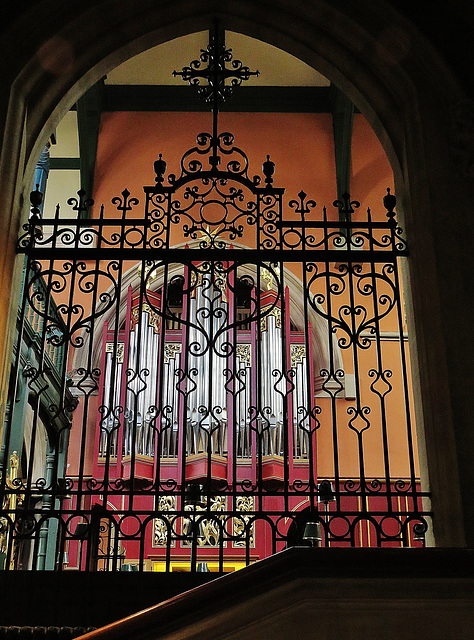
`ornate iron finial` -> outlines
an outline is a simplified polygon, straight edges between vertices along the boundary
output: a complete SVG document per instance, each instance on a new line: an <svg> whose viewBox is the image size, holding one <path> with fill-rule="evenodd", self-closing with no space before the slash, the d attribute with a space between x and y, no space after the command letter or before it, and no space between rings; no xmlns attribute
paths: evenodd
<svg viewBox="0 0 474 640"><path fill-rule="evenodd" d="M202 50L199 59L194 60L180 71L174 71L173 76L180 76L191 85L198 87L198 92L210 105L215 118L217 115L219 104L223 103L232 93L233 87L237 86L252 76L259 76L259 71L252 71L239 60L233 60L232 49L226 49L225 44L219 37L219 28L216 24L210 34L210 40L206 50ZM230 69L225 65L230 62ZM203 80L208 84L200 84ZM226 86L226 80L231 82Z"/></svg>
<svg viewBox="0 0 474 640"><path fill-rule="evenodd" d="M128 189L124 189L121 194L122 198L121 199L118 195L111 200L112 204L116 205L117 210L122 212L122 219L125 219L127 212L132 210L139 202L138 198L132 197L130 199L130 193Z"/></svg>
<svg viewBox="0 0 474 640"><path fill-rule="evenodd" d="M221 159L218 152L219 148L218 131L218 119L219 105L227 99L232 93L233 87L240 85L242 81L247 80L252 76L259 76L259 71L252 71L239 60L233 60L232 49L226 49L222 31L216 22L214 28L210 31L209 44L205 50L202 49L199 59L194 60L180 71L174 71L173 76L180 76L191 85L198 87L198 93L210 104L213 118L213 127L212 136L210 140L212 152L209 158L212 172L217 174ZM227 136L230 134L221 134Z"/></svg>
<svg viewBox="0 0 474 640"><path fill-rule="evenodd" d="M387 188L387 195L384 196L383 200L383 204L384 206L387 210L387 217L390 219L395 217L395 214L394 209L396 205L396 196L390 193L390 188Z"/></svg>
<svg viewBox="0 0 474 640"><path fill-rule="evenodd" d="M42 239L41 214L41 210L40 208L43 201L43 194L39 189L39 184L36 184L36 189L30 192L30 203L31 205L28 226L30 237L29 241L32 245L36 241Z"/></svg>
<svg viewBox="0 0 474 640"><path fill-rule="evenodd" d="M163 183L164 179L164 172L165 174L167 164L166 163L162 158L162 154L160 152L159 157L159 159L154 162L154 170L156 175L155 180L155 182L159 184Z"/></svg>
<svg viewBox="0 0 474 640"><path fill-rule="evenodd" d="M36 189L30 192L30 200L31 206L30 215L30 219L39 220L41 212L40 207L43 201L43 193L39 189L39 184L36 184Z"/></svg>
<svg viewBox="0 0 474 640"><path fill-rule="evenodd" d="M316 202L311 199L306 202L307 194L302 189L298 194L299 202L296 200L291 200L288 205L292 208L294 208L296 213L300 213L301 215L302 222L305 222L305 215L311 211L309 210L316 206Z"/></svg>
<svg viewBox="0 0 474 640"><path fill-rule="evenodd" d="M94 204L94 200L91 198L86 198L86 191L82 188L77 191L78 198L71 197L67 200L67 204L71 206L73 211L77 211L78 216L81 218Z"/></svg>
<svg viewBox="0 0 474 640"><path fill-rule="evenodd" d="M262 170L265 176L265 182L268 188L270 188L273 182L273 176L275 169L275 164L270 160L270 156L267 154L267 159L262 165Z"/></svg>
<svg viewBox="0 0 474 640"><path fill-rule="evenodd" d="M360 202L355 200L353 201L350 200L350 194L346 192L342 196L342 200L336 200L333 202L333 206L339 208L340 219L350 222L351 216L354 212L354 209L360 207Z"/></svg>

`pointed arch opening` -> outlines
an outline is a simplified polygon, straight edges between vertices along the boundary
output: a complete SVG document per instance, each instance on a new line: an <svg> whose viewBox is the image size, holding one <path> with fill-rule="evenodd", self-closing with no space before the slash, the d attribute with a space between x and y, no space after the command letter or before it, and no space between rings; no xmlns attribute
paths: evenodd
<svg viewBox="0 0 474 640"><path fill-rule="evenodd" d="M399 166L398 164L396 172L398 176L399 181L400 180L402 175L402 172L400 168L400 164ZM290 47L288 48L297 49L298 47L299 46L293 43L294 44ZM364 107L363 102L363 100L359 103L362 104ZM309 59L312 56L308 56ZM336 75L337 77L337 72ZM374 101L375 103L375 100ZM383 393L382 394L383 396Z"/></svg>

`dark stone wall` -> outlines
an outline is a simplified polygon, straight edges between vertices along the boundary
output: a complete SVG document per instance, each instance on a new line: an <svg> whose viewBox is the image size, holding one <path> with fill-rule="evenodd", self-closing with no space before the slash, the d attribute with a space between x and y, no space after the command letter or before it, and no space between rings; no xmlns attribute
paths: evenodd
<svg viewBox="0 0 474 640"><path fill-rule="evenodd" d="M472 38L474 34L474 3L469 0L455 0L451 2L434 2L430 0L388 0L396 10L410 20L417 28L435 47L455 74L458 80L470 97L474 99L474 73L466 74L466 65L472 67Z"/></svg>
<svg viewBox="0 0 474 640"><path fill-rule="evenodd" d="M410 20L428 40L432 43L454 72L470 97L474 98L474 74L466 74L466 65L472 64L472 38L474 34L474 3L469 0L454 0L434 3L430 0L386 0L400 13ZM8 27L14 22L23 18L34 5L44 5L47 13L47 0L22 0L22 2L10 3L3 7L0 23L0 32ZM82 0L81 5L84 10L93 0Z"/></svg>

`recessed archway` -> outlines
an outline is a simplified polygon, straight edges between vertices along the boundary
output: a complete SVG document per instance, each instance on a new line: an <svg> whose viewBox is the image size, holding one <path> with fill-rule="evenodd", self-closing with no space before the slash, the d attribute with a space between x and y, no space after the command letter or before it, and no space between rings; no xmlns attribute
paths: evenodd
<svg viewBox="0 0 474 640"><path fill-rule="evenodd" d="M468 466L462 469L467 489L463 492L458 479L456 437L452 412L456 395L461 399L464 389L448 389L442 380L447 379L452 362L447 355L446 333L450 326L439 286L439 261L446 263L441 230L430 217L434 207L441 211L450 192L440 190L441 176L450 181L454 172L446 152L446 135L439 135L445 104L460 99L459 90L438 57L407 22L383 2L375 9L369 1L340 11L328 2L269 5L265 2L240 2L163 3L158 10L152 2L95 3L95 7L62 11L60 3L52 0L49 4L57 19L54 25L45 25L41 42L30 38L23 57L12 64L11 84L6 87L10 101L3 114L6 123L0 181L7 231L2 240L2 302L16 298L11 289L16 237L36 158L51 128L82 93L112 67L149 46L192 31L206 29L216 15L230 29L260 38L289 52L322 71L346 92L368 119L383 144L394 171L397 190L413 250L408 279L412 293L414 326L419 366L419 389L424 417L434 511L439 515L436 532L438 544L465 545L469 522L474 519L474 506L468 497L469 477ZM8 326L4 319L2 326L4 369L6 373L16 312L14 308ZM434 106L432 97L442 82L443 100ZM428 282L432 287L430 297L422 295ZM9 374L5 373L2 386L5 390ZM431 318L429 333L424 320ZM38 18L39 9L31 12ZM457 268L452 260L451 272Z"/></svg>

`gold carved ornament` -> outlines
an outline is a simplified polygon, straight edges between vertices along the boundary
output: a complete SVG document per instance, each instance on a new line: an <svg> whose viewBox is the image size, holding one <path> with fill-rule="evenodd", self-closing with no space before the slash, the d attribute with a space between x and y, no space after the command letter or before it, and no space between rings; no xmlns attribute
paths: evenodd
<svg viewBox="0 0 474 640"><path fill-rule="evenodd" d="M255 525L247 526L252 517L244 515L245 512L254 511L254 496L238 496L236 502L236 509L243 514L232 518L232 525L233 537L241 537L242 539L234 541L232 546L236 548L245 547L247 543L253 547L255 540L254 535ZM220 537L220 528L214 519L204 519L200 520L198 542L198 546L218 546ZM153 547L167 546L169 528L162 518L156 518L154 522L153 537ZM160 496L158 510L162 512L176 511L177 505L176 496ZM226 496L217 496L211 499L211 511L224 511L226 507ZM198 513L206 510L206 505L199 507L188 505L186 510ZM184 533L188 530L192 522L190 518L183 518L182 529ZM173 530L177 519L175 515L167 519ZM184 540L182 544L186 547L190 545L189 540ZM173 540L170 546L174 546Z"/></svg>
<svg viewBox="0 0 474 640"><path fill-rule="evenodd" d="M153 547L165 546L167 545L168 537L168 527L165 523L164 519L160 518L154 518L153 539ZM176 497L168 495L159 497L158 510L162 512L172 511L176 511L177 502ZM177 519L175 515L173 518L167 518L172 529L174 529L174 525ZM174 546L174 541L172 541L171 546Z"/></svg>
<svg viewBox="0 0 474 640"><path fill-rule="evenodd" d="M199 532L197 540L199 546L218 546L221 532L218 524L215 519L208 519L204 518L199 521ZM216 496L211 499L210 511L224 511L226 507L226 496ZM205 511L207 507L204 505L203 507L187 505L184 510L192 511L197 514L201 511ZM187 518L183 520L183 531L188 530L193 521ZM188 546L191 542L184 540L182 545Z"/></svg>
<svg viewBox="0 0 474 640"><path fill-rule="evenodd" d="M238 537L241 539L234 540L232 546L236 548L249 546L253 548L255 541L255 525L253 522L249 529L248 524L251 520L251 516L239 515L233 519L233 537ZM238 496L236 502L236 509L240 512L248 512L254 510L254 496Z"/></svg>
<svg viewBox="0 0 474 640"><path fill-rule="evenodd" d="M152 309L148 303L143 303L142 308L142 312L148 313L148 324L154 331L154 333L158 334L160 325L160 316ZM132 310L132 318L134 326L138 323L139 319L139 308L137 307Z"/></svg>
<svg viewBox="0 0 474 640"><path fill-rule="evenodd" d="M117 363L122 364L124 361L124 343L122 342L118 342L116 348L116 357ZM114 343L110 342L106 342L106 353L114 353Z"/></svg>
<svg viewBox="0 0 474 640"><path fill-rule="evenodd" d="M306 355L306 350L304 345L296 344L290 344L290 353L291 367L296 367L296 365L302 363Z"/></svg>
<svg viewBox="0 0 474 640"><path fill-rule="evenodd" d="M22 504L24 497L22 494L12 493L6 493L3 500L2 510L9 512L11 515L11 524L13 524L15 517L15 512L18 506ZM19 459L18 454L15 450L10 457L10 472L7 471L6 478L6 487L13 491L18 488L16 481L18 479ZM6 553L8 549L11 532L11 527L7 518L2 517L0 520L0 553ZM14 569L13 553L10 562L10 569Z"/></svg>
<svg viewBox="0 0 474 640"><path fill-rule="evenodd" d="M281 329L281 309L275 306L272 310L265 314L265 315L261 320L261 331L263 332L267 330L267 318L274 315L277 329ZM267 306L262 309L262 312L264 312L271 307Z"/></svg>
<svg viewBox="0 0 474 640"><path fill-rule="evenodd" d="M247 367L251 366L251 344L238 344L236 348L236 354L240 361L240 363Z"/></svg>
<svg viewBox="0 0 474 640"><path fill-rule="evenodd" d="M166 364L170 362L170 360L175 359L176 355L182 353L182 345L179 343L169 343L165 344L164 351L164 363Z"/></svg>

